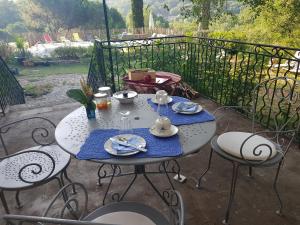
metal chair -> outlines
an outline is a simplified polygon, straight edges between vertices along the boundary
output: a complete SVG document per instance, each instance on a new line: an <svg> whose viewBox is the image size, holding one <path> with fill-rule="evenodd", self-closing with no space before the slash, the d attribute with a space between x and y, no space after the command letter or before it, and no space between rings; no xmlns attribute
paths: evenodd
<svg viewBox="0 0 300 225"><path fill-rule="evenodd" d="M88 199L88 194L84 186L79 183L70 183L62 188L56 196L52 200L50 204L41 217L35 216L13 215L3 215L2 219L11 225L15 225L16 224L21 225L27 222L32 222L29 224L66 224L79 225L83 224L88 225L103 225L107 224L132 225L184 225L184 210L181 195L176 191L169 191L165 192L169 203L170 214L170 218L168 219L157 210L144 204L135 202L115 202L98 208L86 216ZM60 201L59 210L58 212L56 211L59 201L64 196L68 201ZM53 214L58 215L58 218L50 217ZM67 217L73 217L76 219L64 219ZM76 190L75 195L72 190Z"/></svg>
<svg viewBox="0 0 300 225"><path fill-rule="evenodd" d="M202 178L208 171L211 165L212 153L214 152L223 158L230 161L233 166L231 185L228 205L223 223L228 224L231 209L236 188L236 183L238 176L238 171L240 166L245 166L249 167L249 176L252 176L252 167L277 167L273 185L274 190L279 202L279 209L275 212L281 215L283 206L280 196L277 189L277 183L279 172L285 157L292 143L299 133L300 123L299 117L300 111L300 86L297 80L286 77L280 77L267 80L260 83L253 89L252 104L249 104L251 111L242 109L252 115L252 125L251 132L247 132L227 131L214 137L211 141L211 149L209 157L208 168L199 176L197 187L200 188ZM271 130L257 131L256 121L274 129ZM222 107L216 110L215 115L227 109L238 108L239 107ZM228 120L224 127L228 130ZM221 126L225 124L217 123Z"/></svg>
<svg viewBox="0 0 300 225"><path fill-rule="evenodd" d="M38 117L33 117L6 124L0 127L0 142L4 151L4 157L0 157L0 197L6 213L9 213L9 209L5 198L4 191L16 191L16 201L19 208L21 207L19 196L20 191L41 185L53 180L57 181L60 188L64 186L64 178L70 182L71 182L67 175L66 169L70 162L70 155L64 151L58 146L53 144L55 143L54 136L55 124L46 118ZM27 148L24 146L28 140L21 139L22 137L27 135L31 135L32 142L37 146ZM11 144L20 145L23 150L12 152L12 146ZM29 146L33 146L30 142ZM11 132L13 129L15 133Z"/></svg>

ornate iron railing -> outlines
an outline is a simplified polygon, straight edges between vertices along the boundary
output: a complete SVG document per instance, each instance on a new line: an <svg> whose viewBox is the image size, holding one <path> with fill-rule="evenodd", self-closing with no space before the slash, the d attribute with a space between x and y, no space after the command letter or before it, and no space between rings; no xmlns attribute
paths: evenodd
<svg viewBox="0 0 300 225"><path fill-rule="evenodd" d="M167 71L176 73L182 76L183 80L189 84L203 95L213 100L222 105L233 105L246 107L250 107L252 100L252 91L257 84L264 80L275 77L283 77L287 76L299 80L300 66L300 49L269 45L245 43L236 41L180 36L173 37L142 39L137 39L129 41L112 41L109 48L107 41L96 41L95 46L94 53L91 61L88 80L95 90L100 85L107 85L111 86L113 90L119 90L123 88L123 84L122 77L126 74L126 70L130 68L143 68L148 67L157 70ZM259 120L261 124L269 128L274 127L270 119L271 111L261 114ZM112 60L109 60L109 52L111 52ZM273 100L270 104L276 104Z"/></svg>
<svg viewBox="0 0 300 225"><path fill-rule="evenodd" d="M19 83L11 72L6 64L2 58L0 56L0 110L1 108L0 115L1 113L5 116L5 112L8 105L12 105L21 104L25 103L24 93L23 89L20 85Z"/></svg>

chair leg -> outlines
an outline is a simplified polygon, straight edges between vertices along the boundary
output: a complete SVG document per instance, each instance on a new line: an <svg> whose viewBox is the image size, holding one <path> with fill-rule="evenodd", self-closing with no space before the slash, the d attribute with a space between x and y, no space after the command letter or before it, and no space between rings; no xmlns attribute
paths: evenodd
<svg viewBox="0 0 300 225"><path fill-rule="evenodd" d="M15 198L16 200L17 206L16 207L17 209L21 209L22 207L19 196L20 192L19 190L17 191L16 192Z"/></svg>
<svg viewBox="0 0 300 225"><path fill-rule="evenodd" d="M0 198L2 203L5 210L5 213L8 214L10 213L9 210L6 199L5 198L4 193L1 189L0 194Z"/></svg>
<svg viewBox="0 0 300 225"><path fill-rule="evenodd" d="M211 166L211 162L213 150L212 147L210 153L209 158L208 165L206 170L202 173L198 179L198 184L197 182L196 186L199 190L201 187L201 183L202 179L204 176L209 170Z"/></svg>
<svg viewBox="0 0 300 225"><path fill-rule="evenodd" d="M277 197L279 204L279 208L280 209L276 210L276 214L281 215L282 215L282 210L283 206L282 201L280 197L279 193L277 189L277 183L279 172L281 167L282 161L281 161L278 166L277 169L275 177L273 184L273 189Z"/></svg>
<svg viewBox="0 0 300 225"><path fill-rule="evenodd" d="M67 171L66 168L63 172L65 178L69 183L73 183L71 179L68 177ZM72 194L76 194L75 186L72 186Z"/></svg>
<svg viewBox="0 0 300 225"><path fill-rule="evenodd" d="M253 172L252 174L253 170L253 169L250 165L249 167L248 176L252 178L253 176Z"/></svg>
<svg viewBox="0 0 300 225"><path fill-rule="evenodd" d="M229 220L230 212L234 198L234 197L236 186L237 176L238 178L239 163L235 162L232 162L233 164L232 178L231 183L230 193L229 200L225 216L225 218L222 223L227 225Z"/></svg>

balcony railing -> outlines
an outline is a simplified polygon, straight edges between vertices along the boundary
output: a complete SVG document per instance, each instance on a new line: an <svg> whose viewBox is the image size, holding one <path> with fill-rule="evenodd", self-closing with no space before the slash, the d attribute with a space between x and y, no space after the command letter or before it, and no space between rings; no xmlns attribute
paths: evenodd
<svg viewBox="0 0 300 225"><path fill-rule="evenodd" d="M126 70L130 68L150 68L160 71L168 71L181 75L184 81L193 87L203 95L213 100L222 105L234 105L249 108L251 105L253 95L252 91L257 84L264 80L275 77L283 77L287 76L299 80L300 64L300 49L269 45L247 43L217 39L200 38L181 36L174 37L138 39L127 41L112 41L110 47L106 41L96 41L94 53L91 62L88 79L94 89L102 85L107 85L111 86L113 90L119 90L123 88L122 77L126 74ZM267 111L262 109L258 117L258 121L267 128L271 128L275 125L270 118L274 110L274 107L279 105L274 101L269 102L272 110ZM291 109L287 110L279 109L282 116L282 120L288 120Z"/></svg>
<svg viewBox="0 0 300 225"><path fill-rule="evenodd" d="M1 111L0 113L5 114L6 109L8 105L12 105L21 104L25 103L24 93L23 89L18 82L7 66L3 59L0 56L0 107Z"/></svg>

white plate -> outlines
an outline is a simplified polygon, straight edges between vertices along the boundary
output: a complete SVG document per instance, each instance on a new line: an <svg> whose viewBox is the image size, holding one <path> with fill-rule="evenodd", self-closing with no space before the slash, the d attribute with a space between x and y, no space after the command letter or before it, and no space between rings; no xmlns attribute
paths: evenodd
<svg viewBox="0 0 300 225"><path fill-rule="evenodd" d="M192 112L182 111L178 111L177 108L177 106L181 103L179 102L176 103L172 105L172 110L178 113L185 114L195 114L201 112L203 110L202 106L198 105L198 107L196 111ZM194 104L196 103L190 102L184 102L187 104Z"/></svg>
<svg viewBox="0 0 300 225"><path fill-rule="evenodd" d="M156 98L154 97L150 99L152 100L151 101L156 104L158 104L158 102ZM168 95L168 99L167 104L171 103L173 101L172 97L169 97Z"/></svg>
<svg viewBox="0 0 300 225"><path fill-rule="evenodd" d="M140 152L139 150L134 151L125 153L118 153L118 151L112 148L112 142L109 138L104 144L104 148L109 154L117 156L128 156L136 154ZM120 134L122 135L117 135L113 137L117 139L121 137L124 138L129 139L133 137L137 137L139 141L139 145L144 148L146 147L146 142L144 138L143 137L131 134Z"/></svg>
<svg viewBox="0 0 300 225"><path fill-rule="evenodd" d="M149 130L152 135L160 137L170 137L176 135L178 132L178 128L176 126L172 125L171 126L170 130L161 130L159 133L157 130L155 127L156 126L152 126Z"/></svg>

